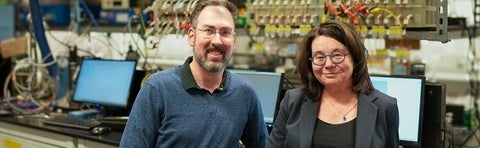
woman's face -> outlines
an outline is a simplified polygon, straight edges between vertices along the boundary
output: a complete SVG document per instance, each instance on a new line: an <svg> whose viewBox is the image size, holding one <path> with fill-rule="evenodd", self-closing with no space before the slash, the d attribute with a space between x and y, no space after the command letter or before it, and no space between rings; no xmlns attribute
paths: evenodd
<svg viewBox="0 0 480 148"><path fill-rule="evenodd" d="M352 76L354 64L348 49L343 44L332 38L327 36L318 36L313 40L312 45L312 58L321 59L316 61L317 65L312 63L313 72L317 80L321 83L327 88L336 87L336 88L341 87L345 88L347 87L351 87L352 83ZM317 62L319 61L325 61L323 62ZM323 58L326 60L321 60Z"/></svg>

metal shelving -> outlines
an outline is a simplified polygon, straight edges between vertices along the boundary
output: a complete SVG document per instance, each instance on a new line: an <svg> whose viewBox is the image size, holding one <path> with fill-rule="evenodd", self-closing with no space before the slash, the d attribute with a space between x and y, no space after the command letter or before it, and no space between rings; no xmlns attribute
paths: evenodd
<svg viewBox="0 0 480 148"><path fill-rule="evenodd" d="M476 33L476 28L479 27L480 27L480 0L473 0L474 2L474 7L473 11L474 9L473 13L474 23L473 32Z"/></svg>
<svg viewBox="0 0 480 148"><path fill-rule="evenodd" d="M422 30L408 30L407 28L406 35L406 36L413 39L426 40L435 41L439 41L443 43L449 42L451 39L449 35L448 24L448 13L447 15L448 9L448 4L447 0L437 0L437 4L438 4L437 8L438 12L437 19L437 24L436 28L429 28Z"/></svg>
<svg viewBox="0 0 480 148"><path fill-rule="evenodd" d="M474 0L474 26L465 28L452 27L448 25L448 0L436 0L438 13L436 18L437 22L436 27L432 28L425 28L417 29L419 28L413 29L407 28L405 32L406 37L413 39L423 40L438 41L444 43L448 42L454 38L460 38L467 37L468 34L471 33L475 36L479 34L477 30L476 31L477 26L480 26L480 0ZM107 32L121 32L125 31L125 26L102 26L101 29L96 28L92 28L93 30ZM247 5L251 3L251 0L231 0L239 4L245 4ZM73 7L77 10L79 9L78 4L74 4ZM242 31L242 28L237 29ZM77 30L79 25L77 23ZM82 20L76 20L79 22Z"/></svg>

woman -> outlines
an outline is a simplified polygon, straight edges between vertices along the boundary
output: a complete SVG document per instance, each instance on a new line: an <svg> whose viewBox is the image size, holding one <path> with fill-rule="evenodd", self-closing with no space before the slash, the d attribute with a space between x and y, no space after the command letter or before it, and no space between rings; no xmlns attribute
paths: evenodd
<svg viewBox="0 0 480 148"><path fill-rule="evenodd" d="M398 148L398 138L399 119L397 103L395 98L386 95L374 89L369 77L366 58L366 52L361 38L351 25L338 21L332 21L326 22L311 30L302 43L296 58L296 67L304 87L287 91L282 101L268 142L266 147L276 148L284 147L293 148L306 148L317 147L326 148L330 147L341 148Z"/></svg>

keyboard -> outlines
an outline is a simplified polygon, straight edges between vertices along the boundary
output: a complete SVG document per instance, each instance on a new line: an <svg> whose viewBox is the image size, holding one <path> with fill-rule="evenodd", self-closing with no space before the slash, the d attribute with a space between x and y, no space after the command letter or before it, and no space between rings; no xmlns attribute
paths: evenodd
<svg viewBox="0 0 480 148"><path fill-rule="evenodd" d="M123 131L125 127L126 123L128 119L128 116L124 117L107 117L99 118L98 121L100 121L102 125L108 126L112 128L111 129L119 131Z"/></svg>
<svg viewBox="0 0 480 148"><path fill-rule="evenodd" d="M13 112L12 111L4 110L0 109L0 117L7 116L12 116L13 114Z"/></svg>
<svg viewBox="0 0 480 148"><path fill-rule="evenodd" d="M74 119L58 117L56 118L52 118L46 119L42 121L44 124L57 126L61 126L65 127L72 128L80 129L89 130L101 124L102 123L94 119Z"/></svg>

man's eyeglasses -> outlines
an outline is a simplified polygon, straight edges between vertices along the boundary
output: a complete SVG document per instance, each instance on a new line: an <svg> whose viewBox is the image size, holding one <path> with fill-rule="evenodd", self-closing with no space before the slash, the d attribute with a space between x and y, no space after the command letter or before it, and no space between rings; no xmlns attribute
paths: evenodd
<svg viewBox="0 0 480 148"><path fill-rule="evenodd" d="M340 64L341 63L345 60L345 56L349 54L350 53L343 53L336 51L338 52L333 52L332 54L328 55L317 54L312 56L312 57L308 59L311 60L314 65L321 66L325 65L325 63L327 59L328 56L332 62L336 64Z"/></svg>
<svg viewBox="0 0 480 148"><path fill-rule="evenodd" d="M219 33L220 37L225 38L231 38L235 36L236 34L235 32L229 29L222 29L217 31L216 29L212 28L203 28L205 29L197 28L193 28L202 32L203 32L206 38L211 38L218 33Z"/></svg>

